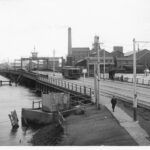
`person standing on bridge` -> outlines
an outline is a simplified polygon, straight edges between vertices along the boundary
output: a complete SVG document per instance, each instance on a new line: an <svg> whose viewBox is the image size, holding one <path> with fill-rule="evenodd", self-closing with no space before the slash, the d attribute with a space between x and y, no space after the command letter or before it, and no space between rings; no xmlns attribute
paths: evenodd
<svg viewBox="0 0 150 150"><path fill-rule="evenodd" d="M112 107L113 113L115 108L115 107L117 103L117 100L114 95L113 98L111 100Z"/></svg>

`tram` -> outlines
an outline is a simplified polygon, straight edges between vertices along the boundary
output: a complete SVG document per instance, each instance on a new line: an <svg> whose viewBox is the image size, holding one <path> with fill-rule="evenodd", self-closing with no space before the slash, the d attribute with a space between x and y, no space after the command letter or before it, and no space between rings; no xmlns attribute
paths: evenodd
<svg viewBox="0 0 150 150"><path fill-rule="evenodd" d="M81 71L80 68L69 66L65 66L62 70L62 74L64 78L71 79L79 79L81 75Z"/></svg>

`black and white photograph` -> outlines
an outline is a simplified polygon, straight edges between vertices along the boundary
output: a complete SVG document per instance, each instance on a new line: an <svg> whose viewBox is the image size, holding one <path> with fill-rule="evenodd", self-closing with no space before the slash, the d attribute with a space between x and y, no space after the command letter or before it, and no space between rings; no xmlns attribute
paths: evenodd
<svg viewBox="0 0 150 150"><path fill-rule="evenodd" d="M0 0L0 147L11 148L19 147L25 149L26 147L31 149L35 147L40 148L44 148L73 149L71 148L88 149L122 148L124 149L149 148L150 144L150 0Z"/></svg>

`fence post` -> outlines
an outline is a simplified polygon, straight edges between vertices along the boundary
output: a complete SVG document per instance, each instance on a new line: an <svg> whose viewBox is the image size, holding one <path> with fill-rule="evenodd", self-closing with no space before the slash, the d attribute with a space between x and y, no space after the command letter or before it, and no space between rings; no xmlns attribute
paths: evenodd
<svg viewBox="0 0 150 150"><path fill-rule="evenodd" d="M86 95L86 87L84 85L84 95Z"/></svg>
<svg viewBox="0 0 150 150"><path fill-rule="evenodd" d="M136 82L138 85L138 79L137 77Z"/></svg>
<svg viewBox="0 0 150 150"><path fill-rule="evenodd" d="M91 95L91 88L89 88L90 90L90 97Z"/></svg>
<svg viewBox="0 0 150 150"><path fill-rule="evenodd" d="M142 79L142 84L144 84L144 79Z"/></svg>
<svg viewBox="0 0 150 150"><path fill-rule="evenodd" d="M57 85L57 79L55 79L55 85Z"/></svg>
<svg viewBox="0 0 150 150"><path fill-rule="evenodd" d="M81 89L81 85L80 88L80 93L82 93Z"/></svg>
<svg viewBox="0 0 150 150"><path fill-rule="evenodd" d="M72 92L73 90L73 82L72 84Z"/></svg>
<svg viewBox="0 0 150 150"><path fill-rule="evenodd" d="M32 109L34 109L34 101L32 101Z"/></svg>
<svg viewBox="0 0 150 150"><path fill-rule="evenodd" d="M68 90L69 88L69 81L68 83Z"/></svg>
<svg viewBox="0 0 150 150"><path fill-rule="evenodd" d="M65 83L65 89L66 87L66 81Z"/></svg>
<svg viewBox="0 0 150 150"><path fill-rule="evenodd" d="M40 100L39 102L39 110L40 108Z"/></svg>
<svg viewBox="0 0 150 150"><path fill-rule="evenodd" d="M77 83L76 85L76 93L77 91Z"/></svg>
<svg viewBox="0 0 150 150"><path fill-rule="evenodd" d="M136 81L137 85L139 81L137 77Z"/></svg>

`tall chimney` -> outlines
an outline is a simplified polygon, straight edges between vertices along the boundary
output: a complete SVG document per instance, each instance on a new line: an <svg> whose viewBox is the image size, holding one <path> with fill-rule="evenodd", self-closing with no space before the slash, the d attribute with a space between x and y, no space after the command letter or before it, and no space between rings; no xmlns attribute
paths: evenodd
<svg viewBox="0 0 150 150"><path fill-rule="evenodd" d="M72 55L72 43L71 32L71 28L69 26L68 31L68 56Z"/></svg>

